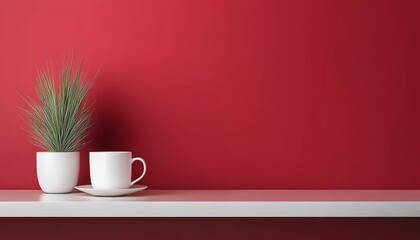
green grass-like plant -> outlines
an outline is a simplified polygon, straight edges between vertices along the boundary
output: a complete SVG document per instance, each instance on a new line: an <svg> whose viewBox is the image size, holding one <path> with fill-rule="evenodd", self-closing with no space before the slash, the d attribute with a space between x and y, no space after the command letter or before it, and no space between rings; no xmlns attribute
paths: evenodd
<svg viewBox="0 0 420 240"><path fill-rule="evenodd" d="M93 84L93 80L87 80L87 74L81 74L82 62L78 63L74 70L73 59L68 64L64 64L60 74L60 85L56 88L52 69L52 65L44 70L39 70L37 83L35 87L37 98L37 102L29 97L23 97L29 106L28 109L21 108L29 119L29 127L28 131L33 144L50 152L73 152L78 150L87 144L87 137L91 125L92 105L87 102L87 94Z"/></svg>

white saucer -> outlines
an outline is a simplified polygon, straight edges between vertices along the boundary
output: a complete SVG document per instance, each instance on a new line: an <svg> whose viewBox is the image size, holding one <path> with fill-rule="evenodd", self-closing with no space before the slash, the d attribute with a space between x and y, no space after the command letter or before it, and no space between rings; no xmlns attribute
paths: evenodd
<svg viewBox="0 0 420 240"><path fill-rule="evenodd" d="M76 186L75 188L80 191L96 196L121 196L128 195L145 189L148 187L145 185L134 185L129 188L125 189L95 189L90 185L82 185L80 186Z"/></svg>

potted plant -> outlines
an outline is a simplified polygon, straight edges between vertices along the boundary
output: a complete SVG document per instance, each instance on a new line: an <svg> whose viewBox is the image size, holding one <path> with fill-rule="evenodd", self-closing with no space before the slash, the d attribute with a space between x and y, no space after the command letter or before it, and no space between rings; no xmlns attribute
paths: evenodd
<svg viewBox="0 0 420 240"><path fill-rule="evenodd" d="M77 184L79 173L79 162L80 154L78 150L87 144L86 138L91 124L91 117L92 109L91 105L87 103L87 93L91 89L93 82L88 80L86 75L81 73L82 63L80 62L74 69L73 64L73 59L68 64L64 64L60 74L60 84L56 88L53 74L52 67L47 67L47 69L38 72L38 80L35 87L37 99L36 101L29 97L24 97L29 107L23 110L28 118L29 123L29 127L28 131L33 144L45 150L41 152L36 152L36 160L37 176L40 187L46 193L67 193L72 191Z"/></svg>

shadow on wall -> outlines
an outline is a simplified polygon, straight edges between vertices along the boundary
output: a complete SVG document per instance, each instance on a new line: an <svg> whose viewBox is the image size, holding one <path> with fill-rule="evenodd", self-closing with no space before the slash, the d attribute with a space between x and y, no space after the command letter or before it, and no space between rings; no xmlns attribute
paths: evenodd
<svg viewBox="0 0 420 240"><path fill-rule="evenodd" d="M91 149L94 151L113 151L132 150L134 137L135 134L132 130L129 111L125 110L127 100L127 93L116 84L115 85L100 89L97 94L93 118L94 123L92 135Z"/></svg>
<svg viewBox="0 0 420 240"><path fill-rule="evenodd" d="M138 119L134 120L134 116L130 115L138 109L128 110L127 102L132 101L134 96L130 96L122 86L119 86L117 81L108 79L100 78L101 87L96 88L93 94L95 100L94 107L92 132L90 136L90 141L87 151L133 151L133 156L137 156L139 152L138 146L140 146L139 130L137 126L138 124ZM89 168L88 153L86 153L86 161L81 161L79 183L84 184L90 184L89 175ZM142 170L137 167L133 167L133 176L139 176Z"/></svg>

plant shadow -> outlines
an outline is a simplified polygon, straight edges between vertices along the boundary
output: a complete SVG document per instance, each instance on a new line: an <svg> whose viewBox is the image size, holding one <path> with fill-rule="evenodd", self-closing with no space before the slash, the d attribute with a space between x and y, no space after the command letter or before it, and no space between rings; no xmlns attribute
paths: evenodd
<svg viewBox="0 0 420 240"><path fill-rule="evenodd" d="M94 106L94 110L92 118L93 125L90 137L91 140L87 151L132 151L135 144L134 139L134 133L131 119L130 112L126 108L127 101L130 101L129 96L124 90L117 86L106 86L96 90L96 96ZM85 153L86 161L81 161L79 181L80 184L90 184L88 153ZM137 171L133 176L138 176Z"/></svg>

